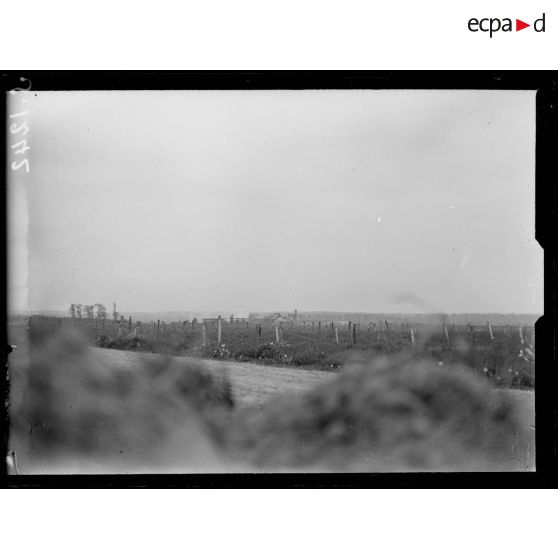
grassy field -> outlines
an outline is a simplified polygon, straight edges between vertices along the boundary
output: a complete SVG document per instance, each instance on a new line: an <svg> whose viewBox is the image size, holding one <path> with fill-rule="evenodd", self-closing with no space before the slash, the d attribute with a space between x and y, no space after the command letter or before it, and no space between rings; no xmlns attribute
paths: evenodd
<svg viewBox="0 0 558 558"><path fill-rule="evenodd" d="M253 362L269 365L335 371L351 360L355 352L366 358L411 353L420 358L433 359L441 366L457 363L465 364L499 387L518 388L531 388L535 387L534 329L524 327L521 336L516 326L504 326L492 327L492 339L487 326L435 326L419 324L381 325L356 324L351 330L346 323L282 323L280 335L282 339L278 343L275 325L255 322L236 322L222 321L221 339L218 343L217 324L207 324L205 339L202 325L185 322L164 323L116 322L109 320L58 318L35 316L30 321L30 338L40 338L43 333L58 328L76 328L84 332L97 347L151 352L175 355L187 355L228 361Z"/></svg>

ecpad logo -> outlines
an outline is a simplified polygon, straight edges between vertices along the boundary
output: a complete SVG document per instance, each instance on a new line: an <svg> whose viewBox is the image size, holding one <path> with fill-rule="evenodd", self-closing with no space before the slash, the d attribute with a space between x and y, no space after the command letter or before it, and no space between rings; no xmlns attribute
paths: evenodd
<svg viewBox="0 0 558 558"><path fill-rule="evenodd" d="M490 39L495 32L513 32L512 18L506 18L501 19L497 18L484 18L480 19L472 18L468 22L468 29L472 32L488 32ZM545 13L543 13L541 17L533 22L533 28L535 32L545 32ZM519 19L515 19L515 32L520 31L528 27L532 25Z"/></svg>

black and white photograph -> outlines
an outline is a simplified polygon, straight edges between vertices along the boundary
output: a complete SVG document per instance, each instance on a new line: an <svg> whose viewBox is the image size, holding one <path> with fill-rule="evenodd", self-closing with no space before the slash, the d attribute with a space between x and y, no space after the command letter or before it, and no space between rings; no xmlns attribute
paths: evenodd
<svg viewBox="0 0 558 558"><path fill-rule="evenodd" d="M32 77L7 95L7 206L9 431L7 465L9 475L217 474L252 473L407 473L536 472L535 415L535 324L544 312L543 250L535 238L536 91L525 89L265 88L35 89Z"/></svg>

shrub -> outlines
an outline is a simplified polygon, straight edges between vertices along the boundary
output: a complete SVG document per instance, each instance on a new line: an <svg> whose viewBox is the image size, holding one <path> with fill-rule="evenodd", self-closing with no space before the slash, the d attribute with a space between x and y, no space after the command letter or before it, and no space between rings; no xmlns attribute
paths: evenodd
<svg viewBox="0 0 558 558"><path fill-rule="evenodd" d="M492 391L485 381L461 366L440 367L429 361L418 361L392 358L374 362L355 362L342 371L334 380L301 394L276 397L266 407L264 413L252 409L235 415L229 447L240 456L247 456L255 466L269 470L346 471L462 471L530 469L535 464L524 459L529 455L529 433L515 405L504 393Z"/></svg>

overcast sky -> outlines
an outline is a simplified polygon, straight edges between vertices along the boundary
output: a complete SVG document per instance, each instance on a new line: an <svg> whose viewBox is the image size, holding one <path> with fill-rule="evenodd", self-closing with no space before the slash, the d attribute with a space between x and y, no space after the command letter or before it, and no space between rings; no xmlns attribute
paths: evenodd
<svg viewBox="0 0 558 558"><path fill-rule="evenodd" d="M324 310L384 312L422 311L426 308L399 301L411 295L444 312L543 312L542 254L534 240L535 92L418 91L155 91L151 92L30 92L12 97L11 112L27 99L31 173L11 172L11 309L64 310L72 303L113 303L125 311L188 310Z"/></svg>

